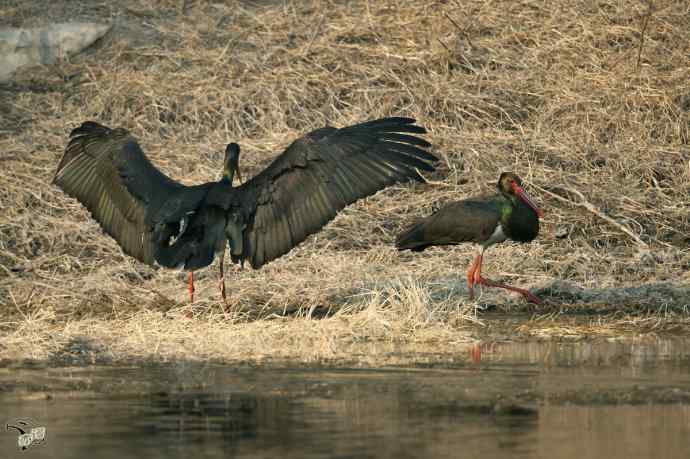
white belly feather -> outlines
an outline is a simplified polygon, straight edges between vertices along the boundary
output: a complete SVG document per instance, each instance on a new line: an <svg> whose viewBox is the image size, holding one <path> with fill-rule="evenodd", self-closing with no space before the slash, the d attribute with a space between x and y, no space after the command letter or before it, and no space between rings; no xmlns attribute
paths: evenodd
<svg viewBox="0 0 690 459"><path fill-rule="evenodd" d="M500 223L498 223L495 230L487 241L482 245L485 247L498 243L505 241L507 238Z"/></svg>

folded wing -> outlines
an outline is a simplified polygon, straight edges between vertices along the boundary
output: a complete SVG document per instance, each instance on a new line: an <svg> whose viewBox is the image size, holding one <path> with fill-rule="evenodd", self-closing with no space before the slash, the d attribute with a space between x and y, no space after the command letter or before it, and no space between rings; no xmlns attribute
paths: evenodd
<svg viewBox="0 0 690 459"><path fill-rule="evenodd" d="M396 237L395 246L400 250L422 251L430 246L453 245L465 242L481 243L489 239L499 224L501 215L500 209L491 202L478 201L469 199L448 204L429 216L421 219L408 227Z"/></svg>

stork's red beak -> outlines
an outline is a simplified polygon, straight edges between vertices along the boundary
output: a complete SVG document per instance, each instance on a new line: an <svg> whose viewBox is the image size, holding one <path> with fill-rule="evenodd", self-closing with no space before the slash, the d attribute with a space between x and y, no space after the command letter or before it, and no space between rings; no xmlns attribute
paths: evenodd
<svg viewBox="0 0 690 459"><path fill-rule="evenodd" d="M514 182L512 182L512 186L513 190L517 196L521 199L530 207L534 210L538 217L543 218L543 214L542 210L538 207L521 186Z"/></svg>

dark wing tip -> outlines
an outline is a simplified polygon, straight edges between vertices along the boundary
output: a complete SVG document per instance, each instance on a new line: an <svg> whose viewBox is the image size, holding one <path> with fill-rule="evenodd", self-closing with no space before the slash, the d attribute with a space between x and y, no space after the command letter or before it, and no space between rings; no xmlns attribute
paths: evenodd
<svg viewBox="0 0 690 459"><path fill-rule="evenodd" d="M401 124L412 124L416 123L416 119L415 118L407 117L384 117L386 118L381 118L377 120L374 120L374 122L380 122L378 121L385 122Z"/></svg>
<svg viewBox="0 0 690 459"><path fill-rule="evenodd" d="M92 139L103 138L109 135L112 130L105 126L93 121L85 121L78 127L72 130L69 135L69 141L66 147L62 158L57 167L52 183L58 184L60 174L65 167L74 159L84 152L84 143Z"/></svg>
<svg viewBox="0 0 690 459"><path fill-rule="evenodd" d="M427 130L422 126L416 125L416 119L408 117L388 117L367 122L343 129L343 131L348 131L355 135L366 137L374 141L374 145L380 148L379 154L387 157L397 163L404 163L408 168L431 172L435 170L434 163L438 162L439 158L425 150L432 147L431 143L414 134L426 134ZM418 174L410 170L408 177L419 181L424 179ZM396 158L391 157L392 153Z"/></svg>
<svg viewBox="0 0 690 459"><path fill-rule="evenodd" d="M413 124L417 123L415 118L407 117L388 117L386 118L382 118L382 120L392 122L394 122L398 124Z"/></svg>
<svg viewBox="0 0 690 459"><path fill-rule="evenodd" d="M381 129L375 134L384 145L386 150L394 152L400 156L400 158L415 159L409 164L418 169L431 172L435 170L433 164L439 161L439 158L427 150L432 147L432 144L426 140L413 134L424 134L427 132L424 127L412 124L396 124L394 125L386 125L385 129ZM414 121L414 119L408 118L399 118L406 120Z"/></svg>
<svg viewBox="0 0 690 459"><path fill-rule="evenodd" d="M421 134L426 134L427 132L426 127L415 124L417 119L405 117L388 117L366 122L352 127L356 129L364 129L379 132L390 132Z"/></svg>
<svg viewBox="0 0 690 459"><path fill-rule="evenodd" d="M72 130L69 136L71 140L71 138L79 136L87 135L91 135L98 136L107 135L111 130L111 129L97 122L88 120L84 122L78 127Z"/></svg>
<svg viewBox="0 0 690 459"><path fill-rule="evenodd" d="M420 147L409 142L405 142L393 141L393 139L385 139L385 142L390 150L395 151L400 154L416 157L419 159L433 163L438 162L439 158Z"/></svg>
<svg viewBox="0 0 690 459"><path fill-rule="evenodd" d="M434 172L435 170L435 166L431 164L427 163L424 163L424 166L418 167L416 168L423 170L427 172ZM422 177L420 175L419 177L415 177L416 179L421 180L422 180Z"/></svg>
<svg viewBox="0 0 690 459"><path fill-rule="evenodd" d="M416 119L407 117L386 117L364 122L350 127L357 128L386 128L398 126L410 126L416 124Z"/></svg>
<svg viewBox="0 0 690 459"><path fill-rule="evenodd" d="M329 126L315 130L304 136L312 140L317 141L326 139L332 136L337 136L342 135L347 136L354 135L381 136L386 133L426 134L427 130L422 126L416 125L416 119L408 117L386 117L365 122L337 129ZM423 139L408 136L408 139L412 138L410 143L427 148L432 145Z"/></svg>

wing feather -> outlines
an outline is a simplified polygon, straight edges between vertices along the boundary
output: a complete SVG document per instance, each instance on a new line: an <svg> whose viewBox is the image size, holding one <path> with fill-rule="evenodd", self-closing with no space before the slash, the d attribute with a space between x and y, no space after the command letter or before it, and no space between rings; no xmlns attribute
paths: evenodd
<svg viewBox="0 0 690 459"><path fill-rule="evenodd" d="M151 217L152 212L158 212L168 198L182 194L190 198L182 201L181 206L193 207L203 196L193 187L186 187L174 181L158 170L147 158L134 138L125 129L111 129L94 122L87 121L70 133L70 139L53 180L62 190L82 203L99 223L105 232L116 240L125 253L147 264L154 264L154 221ZM185 192L194 188L190 194Z"/></svg>
<svg viewBox="0 0 690 459"><path fill-rule="evenodd" d="M350 204L397 182L412 179L421 180L417 170L434 171L432 164L437 158L423 149L431 146L427 141L412 134L423 134L427 131L410 118L384 118L340 129L328 127L316 130L295 141L262 172L239 188L239 196L246 213L247 227L245 231L244 251L241 258L248 259L255 269L286 253L335 217L338 211Z"/></svg>

